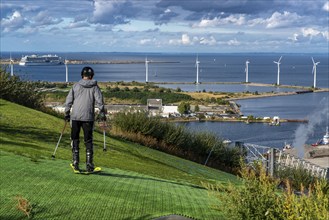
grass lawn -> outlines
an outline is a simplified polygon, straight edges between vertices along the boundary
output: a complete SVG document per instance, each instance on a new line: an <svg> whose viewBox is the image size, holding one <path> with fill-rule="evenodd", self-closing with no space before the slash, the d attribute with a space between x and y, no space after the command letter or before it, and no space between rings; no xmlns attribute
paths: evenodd
<svg viewBox="0 0 329 220"><path fill-rule="evenodd" d="M64 121L55 117L5 101L0 99L0 154L0 172L1 180L0 219L18 219L25 215L15 208L16 204L15 196L20 195L31 201L33 219L151 219L161 216L172 214L178 214L198 219L219 219L223 218L220 213L212 209L211 205L214 201L201 186L201 182L221 182L225 184L229 181L238 184L235 176L160 152L140 145L107 136L107 153L102 152L103 137L100 133L94 132L95 146L95 163L103 168L103 172L98 175L83 175L73 174L69 166L71 155L69 134L70 128L66 129L54 161L50 159L55 147L64 124ZM81 158L84 159L84 146L81 146Z"/></svg>

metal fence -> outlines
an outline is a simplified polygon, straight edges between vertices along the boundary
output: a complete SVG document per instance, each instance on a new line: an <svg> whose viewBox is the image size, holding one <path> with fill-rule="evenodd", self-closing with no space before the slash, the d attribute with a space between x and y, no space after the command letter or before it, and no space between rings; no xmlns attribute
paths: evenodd
<svg viewBox="0 0 329 220"><path fill-rule="evenodd" d="M313 176L317 176L317 177L329 179L328 168L322 167L312 163L306 160L286 153L280 149L263 146L247 143L240 142L236 142L235 145L241 149L244 153L245 163L251 164L255 161L261 161L266 170L269 175L274 175L275 169L283 169L288 167L291 168L297 168L301 167L306 170L310 172Z"/></svg>

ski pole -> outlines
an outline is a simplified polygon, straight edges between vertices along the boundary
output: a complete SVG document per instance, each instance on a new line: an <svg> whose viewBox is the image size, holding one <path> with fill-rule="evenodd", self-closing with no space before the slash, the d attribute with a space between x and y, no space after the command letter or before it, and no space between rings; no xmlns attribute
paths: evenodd
<svg viewBox="0 0 329 220"><path fill-rule="evenodd" d="M61 133L58 141L53 154L52 157L53 160L55 157L56 152L60 142L65 129L67 124L67 122L66 120L63 128L63 129Z"/></svg>
<svg viewBox="0 0 329 220"><path fill-rule="evenodd" d="M103 124L102 128L103 126L103 152L106 152L107 151L106 142L106 135L105 130L107 126L105 121L103 121L102 126Z"/></svg>
<svg viewBox="0 0 329 220"><path fill-rule="evenodd" d="M105 129L103 129L104 142L103 149L104 152L107 151L106 144L106 140Z"/></svg>

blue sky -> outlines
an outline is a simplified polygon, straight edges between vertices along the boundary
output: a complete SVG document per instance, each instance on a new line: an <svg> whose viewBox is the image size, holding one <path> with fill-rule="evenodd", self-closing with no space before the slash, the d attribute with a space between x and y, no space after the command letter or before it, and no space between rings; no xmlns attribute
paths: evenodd
<svg viewBox="0 0 329 220"><path fill-rule="evenodd" d="M85 52L168 52L216 53L243 52L300 52L305 53L328 52L329 34L328 26L329 20L329 5L328 0L92 0L1 0L1 51L26 51Z"/></svg>

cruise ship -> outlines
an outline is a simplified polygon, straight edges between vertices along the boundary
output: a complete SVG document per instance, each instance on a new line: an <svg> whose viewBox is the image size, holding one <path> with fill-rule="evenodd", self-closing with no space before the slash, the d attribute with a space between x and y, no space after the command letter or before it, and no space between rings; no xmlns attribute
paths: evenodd
<svg viewBox="0 0 329 220"><path fill-rule="evenodd" d="M63 64L61 57L54 55L49 54L47 55L28 55L22 56L21 61L20 59L19 65L23 66L42 65L56 65Z"/></svg>

